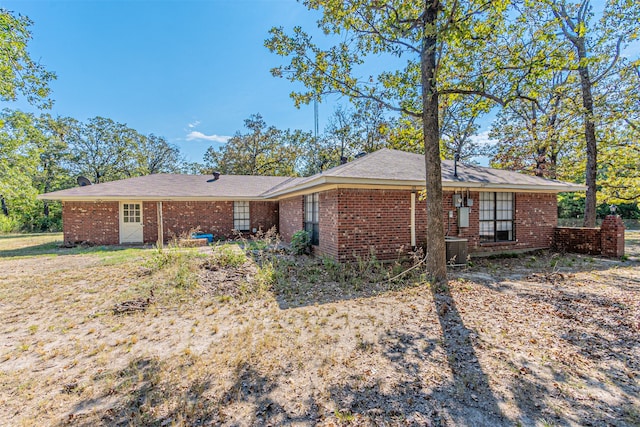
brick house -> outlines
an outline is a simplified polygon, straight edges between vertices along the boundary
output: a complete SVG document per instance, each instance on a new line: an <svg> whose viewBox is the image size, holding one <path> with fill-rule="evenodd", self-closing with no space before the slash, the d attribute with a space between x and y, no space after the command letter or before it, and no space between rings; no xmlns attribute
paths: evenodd
<svg viewBox="0 0 640 427"><path fill-rule="evenodd" d="M89 242L97 244L155 243L161 234L164 239L195 229L221 237L231 237L234 229L249 233L276 227L285 242L297 231L305 228L311 235L315 251L345 261L374 252L379 259L394 259L401 252L424 243L426 232L426 206L420 195L425 189L425 164L423 155L383 149L313 176L302 178L224 175L218 177L206 176L158 174L75 188L44 194L39 198L63 201L64 238L66 243ZM442 170L445 232L447 236L467 239L470 253L525 250L551 247L557 220L557 192L585 191L584 186L488 168L443 161Z"/></svg>

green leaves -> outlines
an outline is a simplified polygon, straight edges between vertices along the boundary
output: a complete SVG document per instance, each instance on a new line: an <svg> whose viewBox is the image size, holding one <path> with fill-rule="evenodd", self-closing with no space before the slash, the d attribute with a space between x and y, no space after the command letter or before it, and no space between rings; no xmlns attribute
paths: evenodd
<svg viewBox="0 0 640 427"><path fill-rule="evenodd" d="M225 174L249 175L286 176L295 176L303 166L301 162L307 152L308 146L312 138L310 134L300 131L280 130L272 126L268 127L260 114L254 114L245 120L245 128L250 132L244 133L238 132L225 144L217 149L210 147L207 151L204 158L205 164L211 171L215 170Z"/></svg>
<svg viewBox="0 0 640 427"><path fill-rule="evenodd" d="M27 50L27 45L32 36L28 28L32 25L31 19L20 15L16 16L11 12L0 8L0 99L4 101L15 101L19 94L25 96L28 102L41 108L50 108L53 101L49 98L50 94L49 83L57 77L54 73L46 70L44 66L32 60Z"/></svg>

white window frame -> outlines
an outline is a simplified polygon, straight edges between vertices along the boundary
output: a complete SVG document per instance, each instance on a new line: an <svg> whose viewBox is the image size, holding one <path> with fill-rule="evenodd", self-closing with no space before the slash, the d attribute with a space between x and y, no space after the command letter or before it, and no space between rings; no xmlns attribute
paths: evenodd
<svg viewBox="0 0 640 427"><path fill-rule="evenodd" d="M123 223L141 223L142 214L142 210L141 203L138 202L134 203L122 203L122 217Z"/></svg>
<svg viewBox="0 0 640 427"><path fill-rule="evenodd" d="M250 201L234 201L233 210L233 215L234 229L241 232L246 232L250 231Z"/></svg>

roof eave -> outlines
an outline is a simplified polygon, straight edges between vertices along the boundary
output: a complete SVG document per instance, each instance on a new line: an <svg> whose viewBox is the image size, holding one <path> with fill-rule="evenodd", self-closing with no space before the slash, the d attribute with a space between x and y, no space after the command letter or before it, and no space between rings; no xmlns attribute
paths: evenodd
<svg viewBox="0 0 640 427"><path fill-rule="evenodd" d="M40 200L80 201L112 201L129 200L152 201L230 201L234 200L243 201L256 201L281 198L289 194L304 192L320 186L329 185L365 185L385 187L396 187L419 188L425 187L425 180L404 180L369 178L361 178L330 176L319 176L318 178L273 192L266 192L259 195L251 196L195 196L183 197L179 196L99 195L80 196L76 195L57 195L53 193L40 194L36 197ZM448 189L477 189L556 193L567 192L586 191L586 186L575 184L511 184L461 181L442 181L442 187Z"/></svg>
<svg viewBox="0 0 640 427"><path fill-rule="evenodd" d="M84 201L120 201L124 200L147 201L263 201L265 197L257 196L218 196L214 197L204 196L192 196L188 197L170 196L135 196L137 195L115 196L55 196L52 194L42 194L37 196L37 199L42 200L75 201L81 202Z"/></svg>
<svg viewBox="0 0 640 427"><path fill-rule="evenodd" d="M536 184L515 184L493 183L476 182L454 181L443 181L443 188L464 188L504 190L514 190L530 192L555 192L553 193L567 192L586 191L587 187L582 185L572 184L548 184L544 185Z"/></svg>
<svg viewBox="0 0 640 427"><path fill-rule="evenodd" d="M404 180L382 179L342 177L323 176L310 181L271 193L264 193L265 198L278 198L291 193L296 193L323 185L340 184L366 185L420 187L425 187L425 180ZM586 191L586 186L581 185L551 184L544 185L534 184L510 184L458 181L442 181L443 188L460 188L516 190L530 192L549 192L558 193L563 192Z"/></svg>

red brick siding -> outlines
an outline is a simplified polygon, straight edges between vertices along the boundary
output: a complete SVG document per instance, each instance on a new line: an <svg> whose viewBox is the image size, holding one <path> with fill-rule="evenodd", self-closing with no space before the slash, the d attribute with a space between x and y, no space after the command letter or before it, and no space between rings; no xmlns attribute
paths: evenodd
<svg viewBox="0 0 640 427"><path fill-rule="evenodd" d="M601 228L559 227L555 228L554 245L554 249L565 252L570 252L595 255L601 255L609 257L620 257L624 255L624 246L625 242L624 235L624 224L619 216L609 215L604 220Z"/></svg>
<svg viewBox="0 0 640 427"><path fill-rule="evenodd" d="M555 228L554 245L554 249L563 252L570 252L595 255L601 253L601 232L599 228L559 227Z"/></svg>
<svg viewBox="0 0 640 427"><path fill-rule="evenodd" d="M338 225L340 208L339 207L339 189L319 193L318 199L319 213L319 245L313 249L316 254L324 254L329 255L337 259L339 258L339 246Z"/></svg>
<svg viewBox="0 0 640 427"><path fill-rule="evenodd" d="M294 197L288 198L279 201L279 232L283 242L289 243L294 233L303 229L303 223L304 219L303 215L304 209L304 201L303 196L298 196Z"/></svg>
<svg viewBox="0 0 640 427"><path fill-rule="evenodd" d="M449 235L468 239L469 253L479 253L505 251L520 249L549 248L552 244L554 236L554 230L557 225L557 198L555 194L524 193L515 193L514 229L516 241L500 243L481 243L479 239L479 192L469 192L468 198L473 200L469 215L469 228L457 228L457 210L453 205L453 192L446 192L443 199L445 214L444 218L445 234L449 223ZM453 218L448 218L448 210L453 211Z"/></svg>
<svg viewBox="0 0 640 427"><path fill-rule="evenodd" d="M398 257L399 251L409 249L410 241L410 198L411 191L341 189L335 191L338 202L338 233L338 260L352 260L358 257L366 257L373 251L378 259L394 259ZM321 243L327 230L320 227L320 237ZM324 209L321 203L320 210Z"/></svg>
<svg viewBox="0 0 640 427"><path fill-rule="evenodd" d="M279 213L278 202L262 201L250 201L250 219L251 229L261 230L265 232L273 227L277 228L279 220Z"/></svg>
<svg viewBox="0 0 640 427"><path fill-rule="evenodd" d="M233 237L233 201L166 201L162 203L163 217L163 229L165 241L178 236L184 235L197 228L200 232L212 234L216 237ZM144 202L144 242L153 243L157 241L157 221L156 202Z"/></svg>
<svg viewBox="0 0 640 427"><path fill-rule="evenodd" d="M411 190L374 190L340 189L320 193L320 232L318 252L331 255L341 260L351 260L369 255L374 248L378 259L395 259L401 250L408 250L410 246L410 212ZM503 243L479 243L479 192L470 192L468 196L474 202L470 210L469 227L459 229L457 225L457 209L453 207L452 197L454 192L445 192L443 201L445 233L450 236L457 236L469 239L469 253L479 253L521 249L547 248L552 245L554 229L557 224L557 204L555 194L515 193L515 209L514 213L515 241ZM426 202L416 197L416 244L423 245L426 239ZM281 215L291 215L288 213L284 214L285 207L281 206ZM453 211L453 218L448 217L448 211ZM302 206L298 205L299 214L302 215Z"/></svg>
<svg viewBox="0 0 640 427"><path fill-rule="evenodd" d="M83 242L98 244L110 245L119 243L119 202L63 202L63 230L65 243L72 244Z"/></svg>
<svg viewBox="0 0 640 427"><path fill-rule="evenodd" d="M625 227L621 217L614 215L610 215L606 217L601 226L601 247L603 256L612 257L621 257L624 255L625 239L624 230L625 232Z"/></svg>
<svg viewBox="0 0 640 427"><path fill-rule="evenodd" d="M157 202L143 202L143 241L146 243L156 243L158 239L157 216ZM165 230L163 230L165 239L165 241L168 240L168 237ZM163 202L163 212L164 210L164 204L168 203L170 202Z"/></svg>

